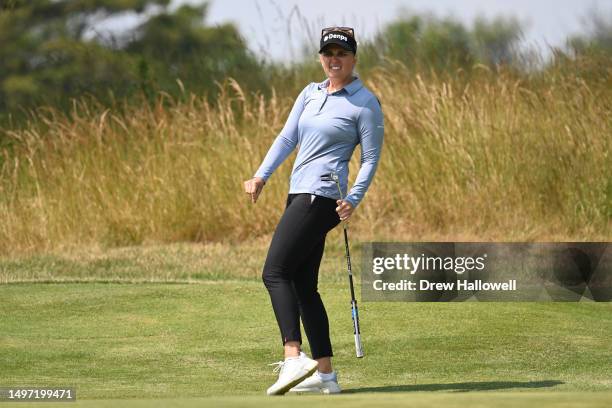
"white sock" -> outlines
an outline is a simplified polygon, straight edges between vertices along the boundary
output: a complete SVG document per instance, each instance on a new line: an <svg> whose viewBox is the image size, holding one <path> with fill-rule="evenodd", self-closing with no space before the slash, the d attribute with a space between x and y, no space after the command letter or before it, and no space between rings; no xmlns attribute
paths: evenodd
<svg viewBox="0 0 612 408"><path fill-rule="evenodd" d="M323 381L330 381L335 380L336 376L334 371L330 372L332 373L324 373L318 372L319 375Z"/></svg>

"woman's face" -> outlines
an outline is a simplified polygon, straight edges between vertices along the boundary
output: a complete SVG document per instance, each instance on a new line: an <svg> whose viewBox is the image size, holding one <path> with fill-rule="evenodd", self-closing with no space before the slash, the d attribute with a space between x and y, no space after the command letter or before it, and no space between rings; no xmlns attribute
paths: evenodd
<svg viewBox="0 0 612 408"><path fill-rule="evenodd" d="M357 60L354 54L335 44L329 44L319 55L321 64L328 78L342 81L348 79L351 75L356 64Z"/></svg>

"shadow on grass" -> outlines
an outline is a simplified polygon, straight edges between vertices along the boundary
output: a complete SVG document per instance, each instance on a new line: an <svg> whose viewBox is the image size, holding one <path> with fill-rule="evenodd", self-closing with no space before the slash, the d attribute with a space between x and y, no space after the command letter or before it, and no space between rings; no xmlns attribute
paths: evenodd
<svg viewBox="0 0 612 408"><path fill-rule="evenodd" d="M418 384L372 387L359 388L343 390L342 394L372 392L406 392L429 391L446 391L463 392L474 391L501 390L517 388L527 389L553 387L564 383L562 381L554 380L545 380L543 381L511 382L505 381L483 382L469 382L459 383L437 384Z"/></svg>

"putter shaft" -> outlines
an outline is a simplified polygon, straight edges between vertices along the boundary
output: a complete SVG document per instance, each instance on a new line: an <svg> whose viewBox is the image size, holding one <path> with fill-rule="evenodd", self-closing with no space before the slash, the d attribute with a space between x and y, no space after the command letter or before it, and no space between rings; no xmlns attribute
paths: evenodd
<svg viewBox="0 0 612 408"><path fill-rule="evenodd" d="M345 244L345 249L351 297L352 320L353 322L356 355L358 359L364 356L361 340L358 310L357 303L355 296L351 262L350 257L347 222L342 221ZM340 197L342 199L342 192L337 174L332 173L321 177L322 181L334 181L338 189Z"/></svg>

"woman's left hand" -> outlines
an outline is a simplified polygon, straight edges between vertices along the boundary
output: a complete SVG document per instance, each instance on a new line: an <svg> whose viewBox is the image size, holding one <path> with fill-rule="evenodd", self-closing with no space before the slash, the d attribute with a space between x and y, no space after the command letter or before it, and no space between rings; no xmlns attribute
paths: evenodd
<svg viewBox="0 0 612 408"><path fill-rule="evenodd" d="M348 202L344 200L337 200L338 207L336 208L336 212L337 212L341 221L346 221L352 214L354 210L353 206Z"/></svg>

